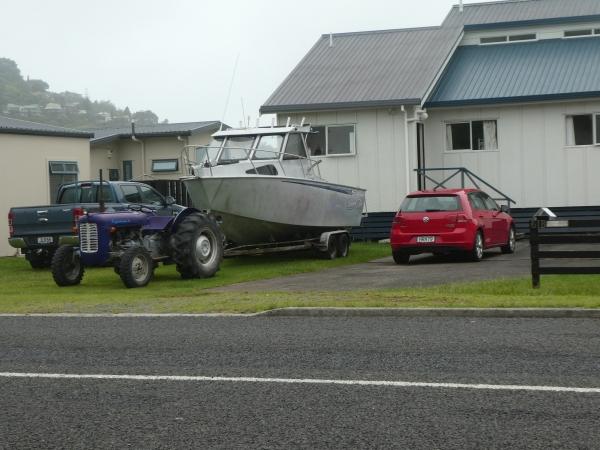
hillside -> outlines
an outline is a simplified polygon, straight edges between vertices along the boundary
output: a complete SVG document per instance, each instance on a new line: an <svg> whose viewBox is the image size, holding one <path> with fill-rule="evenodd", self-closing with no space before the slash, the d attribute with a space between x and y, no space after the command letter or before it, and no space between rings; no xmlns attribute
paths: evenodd
<svg viewBox="0 0 600 450"><path fill-rule="evenodd" d="M159 120L158 116L152 111L139 111L132 113L128 108L120 109L110 101L92 101L87 97L78 93L66 92L57 93L49 91L49 84L39 79L24 79L16 63L8 58L0 58L0 114L14 118L79 129L126 126L133 120L140 125L150 125L157 124Z"/></svg>

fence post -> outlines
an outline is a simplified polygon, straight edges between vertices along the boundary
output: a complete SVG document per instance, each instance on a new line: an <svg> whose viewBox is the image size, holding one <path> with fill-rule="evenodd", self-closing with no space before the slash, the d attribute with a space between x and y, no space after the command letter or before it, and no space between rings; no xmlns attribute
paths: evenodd
<svg viewBox="0 0 600 450"><path fill-rule="evenodd" d="M531 262L532 285L534 289L540 289L540 272L539 249L539 222L536 218L532 218L530 222L530 240Z"/></svg>

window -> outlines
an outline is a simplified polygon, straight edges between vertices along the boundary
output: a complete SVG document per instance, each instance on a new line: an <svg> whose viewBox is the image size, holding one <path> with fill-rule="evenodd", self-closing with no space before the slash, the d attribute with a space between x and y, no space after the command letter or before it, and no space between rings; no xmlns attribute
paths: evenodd
<svg viewBox="0 0 600 450"><path fill-rule="evenodd" d="M485 37L480 39L480 43L483 44L487 44L502 43L507 41L507 36L496 36L494 37Z"/></svg>
<svg viewBox="0 0 600 450"><path fill-rule="evenodd" d="M307 140L307 144L310 150L311 155L316 156L331 156L352 155L356 154L356 142L355 125L329 125L327 126L321 126L313 127L313 133L309 134Z"/></svg>
<svg viewBox="0 0 600 450"><path fill-rule="evenodd" d="M587 145L600 144L600 133L597 131L600 130L600 114L583 114L579 115L571 115L566 117L567 125L567 146L583 146Z"/></svg>
<svg viewBox="0 0 600 450"><path fill-rule="evenodd" d="M528 34L509 35L484 37L480 38L480 44L496 44L500 43L511 42L532 41L537 39L537 33L526 33Z"/></svg>
<svg viewBox="0 0 600 450"><path fill-rule="evenodd" d="M53 161L49 161L49 180L50 198L54 200L57 196L59 188L62 184L76 182L78 179L78 162Z"/></svg>
<svg viewBox="0 0 600 450"><path fill-rule="evenodd" d="M149 205L160 206L165 204L164 198L156 191L152 188L148 186L140 186L141 198L141 203Z"/></svg>
<svg viewBox="0 0 600 450"><path fill-rule="evenodd" d="M473 192L473 193L468 194L469 201L472 208L478 210L485 210L487 209L485 203L482 198L477 192Z"/></svg>
<svg viewBox="0 0 600 450"><path fill-rule="evenodd" d="M497 120L488 120L486 121L473 121L452 123L446 124L446 150L450 151L457 150L498 150L497 125Z"/></svg>
<svg viewBox="0 0 600 450"><path fill-rule="evenodd" d="M288 137L283 159L286 160L292 159L296 159L299 157L306 157L306 153L301 135L296 133L288 134Z"/></svg>
<svg viewBox="0 0 600 450"><path fill-rule="evenodd" d="M499 211L499 208L496 202L488 195L484 193L479 193L479 194L483 201L485 205L487 210L495 211Z"/></svg>
<svg viewBox="0 0 600 450"><path fill-rule="evenodd" d="M594 31L595 30L589 29L580 29L578 30L573 30L565 31L564 33L564 37L576 37L589 36L593 35Z"/></svg>
<svg viewBox="0 0 600 450"><path fill-rule="evenodd" d="M128 181L133 179L133 161L129 160L124 160L123 163L123 179L124 181Z"/></svg>
<svg viewBox="0 0 600 450"><path fill-rule="evenodd" d="M98 183L84 183L79 185L72 185L64 188L59 199L59 203L63 204L70 203L97 203L99 200L98 187ZM103 198L105 202L115 202L113 191L108 185L103 185L102 192Z"/></svg>
<svg viewBox="0 0 600 450"><path fill-rule="evenodd" d="M458 196L439 196L427 195L429 196L411 197L407 197L403 202L400 208L400 212L425 212L448 211L457 211L461 210Z"/></svg>
<svg viewBox="0 0 600 450"><path fill-rule="evenodd" d="M525 41L536 40L538 36L534 33L531 34L527 34L513 35L508 37L508 40L511 42Z"/></svg>
<svg viewBox="0 0 600 450"><path fill-rule="evenodd" d="M117 169L109 169L109 181L118 181L119 179L119 170Z"/></svg>
<svg viewBox="0 0 600 450"><path fill-rule="evenodd" d="M178 159L162 159L160 160L152 160L152 172L174 172L178 171Z"/></svg>
<svg viewBox="0 0 600 450"><path fill-rule="evenodd" d="M222 145L224 141L224 138L221 137L217 138L213 138L211 142L206 146L201 146L195 149L196 153L196 163L204 163L209 162L213 163L215 162Z"/></svg>
<svg viewBox="0 0 600 450"><path fill-rule="evenodd" d="M124 198L128 203L141 204L142 202L141 196L136 185L122 185L121 188Z"/></svg>
<svg viewBox="0 0 600 450"><path fill-rule="evenodd" d="M254 142L254 136L235 136L233 137L228 137L225 142L221 155L219 159L219 163L234 163L241 160L245 160L249 158L249 154Z"/></svg>
<svg viewBox="0 0 600 450"><path fill-rule="evenodd" d="M265 135L260 137L260 139L253 157L253 159L257 160L261 160L278 159L281 149L283 142L283 135Z"/></svg>

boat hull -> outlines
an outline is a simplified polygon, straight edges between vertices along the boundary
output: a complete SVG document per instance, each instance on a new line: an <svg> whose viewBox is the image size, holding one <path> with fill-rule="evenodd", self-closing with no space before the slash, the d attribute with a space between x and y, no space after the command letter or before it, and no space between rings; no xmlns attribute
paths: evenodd
<svg viewBox="0 0 600 450"><path fill-rule="evenodd" d="M315 180L266 176L244 176L242 177L196 177L183 180L195 207L211 211L222 220L222 229L228 241L242 245L299 240L313 238L325 231L356 226L360 225L365 199L365 190Z"/></svg>

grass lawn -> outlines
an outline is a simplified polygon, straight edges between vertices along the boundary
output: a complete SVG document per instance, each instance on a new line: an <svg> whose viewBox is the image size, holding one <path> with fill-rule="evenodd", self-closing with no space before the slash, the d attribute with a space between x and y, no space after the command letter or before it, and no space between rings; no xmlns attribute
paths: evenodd
<svg viewBox="0 0 600 450"><path fill-rule="evenodd" d="M263 257L234 258L225 260L218 274L213 279L197 280L181 280L173 266L160 266L148 288L126 289L111 268L87 269L82 285L60 289L55 285L49 271L33 271L25 260L18 258L0 258L0 280L2 287L0 298L0 313L43 313L50 312L85 313L121 313L125 312L152 313L255 312L290 306L409 307L575 307L600 308L600 276L543 276L541 290L532 290L530 279L518 279L439 286L431 288L342 292L266 293L212 293L208 289L235 283L319 270L368 261L389 255L388 245L358 243L353 245L349 258L330 261L316 259L312 253Z"/></svg>

